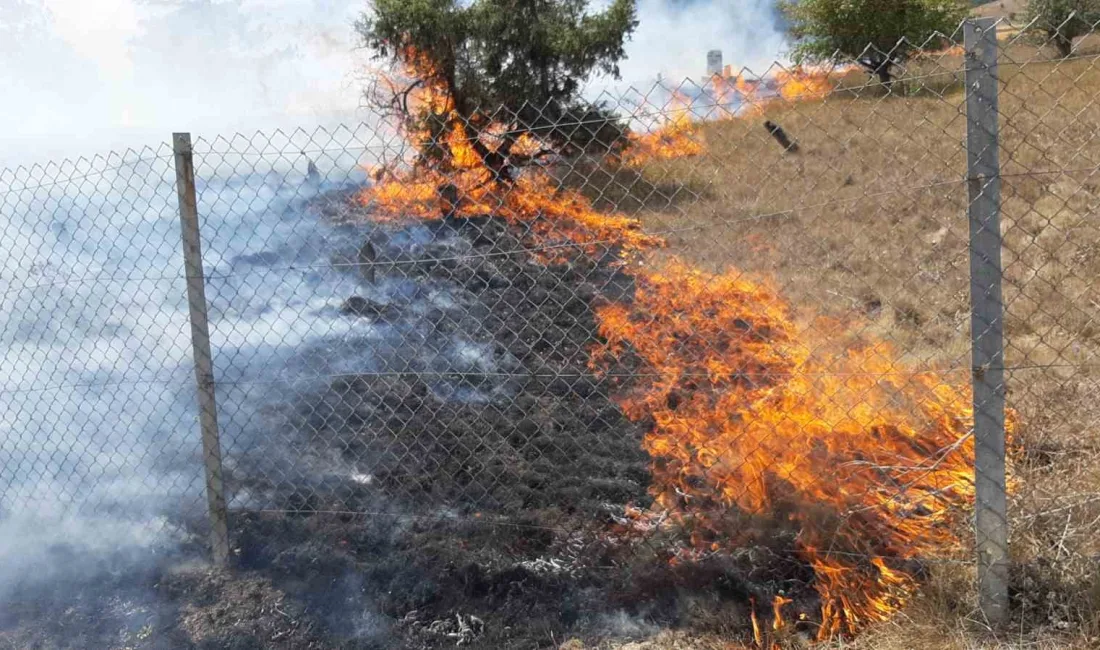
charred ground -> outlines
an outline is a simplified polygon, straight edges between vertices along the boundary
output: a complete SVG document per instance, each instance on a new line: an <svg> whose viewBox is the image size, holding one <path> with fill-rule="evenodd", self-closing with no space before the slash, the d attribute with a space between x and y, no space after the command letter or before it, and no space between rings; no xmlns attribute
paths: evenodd
<svg viewBox="0 0 1100 650"><path fill-rule="evenodd" d="M191 561L204 555L202 525L183 522L194 535L183 548L155 556L94 563L65 590L27 587L0 617L0 638L25 648L313 648L556 647L571 636L594 640L642 635L658 626L690 625L749 640L749 601L767 602L778 590L807 594L796 607L811 612L816 608L806 567L784 550L758 548L684 567L668 563L674 543L661 532L633 530L623 518L627 506L648 506L649 458L640 444L649 423L627 421L613 399L623 380L616 371L598 378L588 368L591 344L598 338L594 308L605 301L630 301L634 280L618 266L616 251L584 252L568 248L552 261L533 256L527 226L488 217L428 221L418 225L416 245L399 224L370 231L374 273L366 273L357 250L334 250L332 265L362 279L362 291L340 306L346 319L365 319L400 336L339 341L336 352L373 344L382 360L375 373L335 373L290 399L276 399L258 414L267 436L240 450L226 477L231 496L233 570L222 574ZM460 367L404 358L404 349L430 346L455 332L494 364L491 372L464 372ZM337 221L364 218L352 192L332 192L302 206L309 217ZM313 474L308 468L334 465L347 471ZM315 370L332 371L332 349ZM306 349L298 354L306 365L321 353ZM270 459L293 456L293 467Z"/></svg>

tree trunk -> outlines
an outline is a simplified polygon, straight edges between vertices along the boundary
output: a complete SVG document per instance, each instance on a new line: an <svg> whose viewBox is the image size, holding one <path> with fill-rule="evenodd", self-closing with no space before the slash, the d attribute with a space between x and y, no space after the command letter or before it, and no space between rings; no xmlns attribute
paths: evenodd
<svg viewBox="0 0 1100 650"><path fill-rule="evenodd" d="M881 84L885 86L889 86L893 83L892 64L887 61L879 65L875 72Z"/></svg>
<svg viewBox="0 0 1100 650"><path fill-rule="evenodd" d="M1061 58L1067 58L1072 54L1073 46L1073 39L1066 36L1060 33L1055 33L1053 36L1053 43L1058 51Z"/></svg>
<svg viewBox="0 0 1100 650"><path fill-rule="evenodd" d="M491 174L494 182L510 184L515 180L509 157L517 139L514 133L506 133L500 146L495 150L489 149L481 139L481 125L475 123L475 119L471 118L463 121L471 147Z"/></svg>

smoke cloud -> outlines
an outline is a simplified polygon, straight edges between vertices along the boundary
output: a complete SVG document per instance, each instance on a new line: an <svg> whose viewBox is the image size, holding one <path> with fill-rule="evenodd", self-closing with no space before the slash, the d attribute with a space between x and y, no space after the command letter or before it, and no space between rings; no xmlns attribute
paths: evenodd
<svg viewBox="0 0 1100 650"><path fill-rule="evenodd" d="M0 102L0 165L5 166L163 141L172 130L219 132L368 120L359 108L361 79L369 58L358 46L352 23L366 5L365 0L6 0L0 4L0 81L9 93L8 101ZM639 0L640 23L622 67L623 80L596 79L590 92L649 87L660 73L666 79L698 78L704 74L706 51L722 48L727 63L763 70L779 52L783 39L777 26L773 0Z"/></svg>
<svg viewBox="0 0 1100 650"><path fill-rule="evenodd" d="M646 91L659 74L667 83L676 84L687 79L700 80L706 74L706 53L713 49L722 50L725 64L731 64L735 70L747 68L758 74L766 70L782 53L784 38L779 22L774 0L638 0L639 25L628 48L628 59L621 64L622 81L615 83L601 81L596 84L613 91L628 87Z"/></svg>
<svg viewBox="0 0 1100 650"><path fill-rule="evenodd" d="M2 164L56 157L163 141L174 130L220 132L355 120L359 97L356 79L365 58L357 50L352 26L363 0L96 0L13 0L0 4L0 79L13 95L0 105L0 119L4 123Z"/></svg>

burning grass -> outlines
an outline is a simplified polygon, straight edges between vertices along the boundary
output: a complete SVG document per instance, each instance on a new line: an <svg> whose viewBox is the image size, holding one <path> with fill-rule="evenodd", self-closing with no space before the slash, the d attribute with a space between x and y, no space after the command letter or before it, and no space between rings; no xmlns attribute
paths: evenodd
<svg viewBox="0 0 1100 650"><path fill-rule="evenodd" d="M377 221L475 217L491 215L528 228L533 247L542 250L540 257L546 261L560 261L575 248L593 256L598 249L615 248L624 259L662 242L642 232L638 222L622 215L598 212L581 192L564 188L537 163L521 171L504 171L528 163L547 147L528 132L512 132L513 126L497 122L470 134L472 118L464 118L456 112L453 100L440 88L425 84L412 86L407 94L394 90L413 111L428 116L429 123L442 124L441 133L404 124L407 139L422 155L410 168L396 171L385 169L376 174L378 181L361 193L359 199ZM404 55L406 77L413 80L425 79L430 63L411 50ZM501 153L504 139L515 138L505 155ZM439 160L426 160L427 151L439 156ZM399 89L400 84L391 80L386 86ZM501 158L495 165L489 161L495 156Z"/></svg>
<svg viewBox="0 0 1100 650"><path fill-rule="evenodd" d="M912 561L957 552L963 545L958 524L973 496L970 395L934 372L908 373L887 344L866 343L863 347L838 346L827 337L844 338L834 325L800 332L791 319L791 312L778 292L733 272L711 277L675 260L641 275L633 305L611 304L599 310L601 335L607 340L594 354L595 367L605 367L630 354L641 359L639 378L618 397L628 418L655 422L643 444L654 461L654 512L691 535L676 561L692 561L704 554L754 547L783 527L789 527L801 558L812 567L821 602L819 639L856 633L871 622L886 620L908 601L919 583ZM776 594L772 623L782 627L781 606L790 600Z"/></svg>
<svg viewBox="0 0 1100 650"><path fill-rule="evenodd" d="M844 518L830 542L868 556L888 556L876 544L907 546L911 532L931 542L914 546L935 559L919 571L918 581L931 586L915 591L906 563L819 570L825 583L849 575L866 582L858 594L871 613L859 622L868 623L908 602L890 622L869 625L854 647L935 647L978 647L983 623L975 611L966 515L971 494L968 443L952 446L967 430L969 345L967 236L963 113L957 51L915 62L892 92L863 85L864 76L847 73L823 102L772 102L758 116L696 125L707 155L645 162L634 192L614 199L669 244L658 260L676 256L708 274L692 280L657 269L640 288L687 301L693 282L727 296L721 305L700 303L718 321L730 304L763 303L750 311L774 343L794 349L770 360L779 373L750 372L731 390L712 352L668 352L685 337L681 327L704 327L667 302L668 315L647 305L655 325L642 330L629 307L609 312L620 340L649 350L648 358L679 368L624 396L625 407L659 413L646 444L667 459L655 464L659 491L675 513L689 512L695 535L687 548L705 552L706 543L741 533L726 534L716 513L758 509L762 498L797 503L794 519L804 542L814 549L814 529L803 526L811 499L828 511L851 512L838 483L895 485L904 478L850 463L848 457L872 447L845 447L847 425L787 439L808 422L863 417L829 409L861 392L842 377L853 368L896 373L890 381L868 380L866 402L884 404L900 426L878 442L905 467L915 458L950 448L949 461L925 488L935 507L926 521L922 491L907 491L899 507L917 506L918 517L897 516L885 537L875 523ZM1046 63L1047 53L1019 43L1008 48L1002 70L1005 255L1008 365L1009 403L1019 414L1012 454L1019 487L1010 499L1016 633L988 644L1088 647L1097 639L1096 537L1089 532L1100 513L1093 495L1100 487L1096 400L1097 319L1100 231L1090 219L1097 205L1095 132L1100 129L1095 44L1078 61ZM730 469L697 437L700 430L733 449L732 458L752 459L757 447L743 449L754 426L765 441L759 453L795 458L796 479L768 477L758 490L760 471L750 463ZM764 117L780 122L801 143L801 154L785 155L759 126ZM828 440L820 458L830 470L813 485L799 483L818 448L802 446L817 438ZM605 196L620 183L615 170L582 172L594 195ZM816 368L823 357L833 380L782 374L802 362ZM742 411L711 409L730 390L744 395ZM855 354L835 354L839 339L873 342ZM895 451L911 429L931 446ZM748 277L769 279L754 289L729 289ZM828 611L829 589L821 587L825 621L847 620ZM859 489L847 494L874 500L879 497ZM759 343L749 339L739 349L742 355ZM725 483L739 486L731 495L720 492ZM1029 174L1059 168L1084 171Z"/></svg>
<svg viewBox="0 0 1100 650"><path fill-rule="evenodd" d="M631 145L622 160L627 166L638 168L656 161L672 160L703 155L707 152L703 123L760 116L770 104L786 102L804 102L822 100L836 89L836 74L849 68L808 68L799 66L789 70L779 69L760 79L748 80L744 73L734 74L728 68L723 75L712 76L702 88L695 88L693 93L674 89L668 90L668 100L661 106L649 100L644 101L630 115L633 122L652 127L641 133L631 134Z"/></svg>
<svg viewBox="0 0 1100 650"><path fill-rule="evenodd" d="M598 212L581 192L562 188L548 175L534 170L506 187L490 182L487 170L462 170L452 175L411 173L394 175L363 191L359 199L382 221L437 219L441 216L468 218L490 214L530 229L532 238L531 247L541 249L539 256L546 261L560 261L573 250L581 250L591 255L604 248L617 247L624 258L661 244L661 239L643 233L638 221L619 214ZM457 188L454 206L441 194L440 188L449 185Z"/></svg>
<svg viewBox="0 0 1100 650"><path fill-rule="evenodd" d="M965 546L964 526L958 525L973 497L973 445L968 434L973 419L963 381L919 369L856 322L810 317L805 328L778 289L731 271L710 274L674 257L654 265L644 259L664 241L639 229L639 222L617 212L600 212L577 190L565 189L542 167L505 174L490 163L491 143L468 135L452 104L427 87L416 101L445 126L442 134L410 133L422 153L441 145L443 160L385 176L358 197L376 219L495 217L526 228L535 256L546 263L568 259L544 254L562 241L591 256L601 247L615 251L638 285L631 301L610 303L597 310L603 343L593 351L593 370L627 369L616 399L629 419L652 424L643 445L653 461L652 508L635 516L657 520L685 537L669 560L689 564L710 555L756 546L779 531L796 545L792 550L812 571L818 606L815 622L801 609L798 622L815 624L818 640L852 635L897 613L916 593L926 559L954 554ZM703 127L716 134L714 124L699 125L691 101L674 93L670 120L662 130L636 139L625 164L634 167L687 159L708 149L692 136ZM764 112L774 105L824 99L834 88L828 73L795 70L751 86L741 77L711 85L737 88L744 106ZM780 593L771 594L770 626L776 631L786 627L784 608L795 601ZM755 603L750 610L754 642L764 644ZM410 55L411 74L420 63Z"/></svg>
<svg viewBox="0 0 1100 650"><path fill-rule="evenodd" d="M640 529L666 528L682 539L669 551L671 563L688 563L758 545L774 535L791 540L793 553L811 569L818 613L808 618L805 606L780 592L771 594L770 628L781 631L792 616L801 628L812 625L819 640L853 636L870 625L889 620L911 601L927 574L927 560L963 557L969 542L964 522L974 496L972 414L965 376L937 369L910 345L891 343L894 332L876 322L888 304L895 324L928 336L920 301L897 294L878 296L873 283L852 308L838 310L806 292L834 279L868 281L874 274L853 270L843 251L870 239L833 222L834 231L812 243L831 245L838 258L822 275L821 256L799 251L814 275L791 273L790 266L754 271L757 281L733 269L725 253L696 267L697 252L684 247L682 258L652 254L665 240L638 227L676 214L647 213L637 220L616 211L601 211L577 189L566 189L542 166L504 175L491 162L493 128L472 137L450 101L428 86L413 99L445 126L442 133L409 133L421 152L441 144L442 162L414 165L409 171L387 174L359 197L375 219L495 217L525 227L532 250L543 263L566 261L569 254L545 254L563 244L586 255L612 249L638 284L631 300L606 304L597 310L602 341L593 351L592 369L625 378L615 396L626 417L650 426L642 446L652 459L651 508L633 512ZM751 83L741 76L712 79L706 96L714 103L738 96L738 119L701 123L692 99L674 92L662 128L635 138L624 164L651 175L657 165L681 179L714 171L727 176L719 192L682 210L686 217L720 197L724 212L746 206L758 211L777 169L827 187L846 162L811 151L806 156L744 155L757 139L742 132L760 116L781 113L797 133L836 138L837 124L853 123L851 114L829 115L839 81L826 71L793 70ZM898 145L877 175L901 174L888 185L912 184L918 174L941 171L925 155L899 167L907 151ZM772 232L751 225L743 238L763 260L787 261ZM871 195L888 201L904 192L870 192L850 172L834 191L858 201ZM753 639L765 646L756 603L750 609ZM856 99L864 110L872 122L882 100ZM788 206L812 195L778 187ZM726 151L754 163L753 168L729 161ZM412 75L424 63L408 55ZM952 106L953 99L938 97L934 107ZM700 232L722 223L694 223ZM959 155L950 149L935 164ZM956 55L945 51L933 65ZM774 214L791 216L781 203Z"/></svg>
<svg viewBox="0 0 1100 650"><path fill-rule="evenodd" d="M618 607L658 613L661 625L694 624L677 609L692 600L733 605L702 625L723 637L696 641L666 633L640 647L798 647L800 634L858 647L973 647L972 566L967 520L974 494L967 376L966 255L960 109L951 73L942 86L905 86L906 98L848 86L838 79L792 78L757 113L717 122L675 121L651 141L640 139L626 169L599 167L556 178L552 166L533 165L507 179L477 149L498 151L502 129L483 129L475 141L434 88L415 98L445 124L441 163L386 171L348 201L356 218L388 223L375 236L385 285L409 287L423 301L447 287L460 298L421 309L411 302L363 303L348 316L419 333L476 333L509 364L500 390L442 391L411 370L343 378L268 412L312 453L338 455L355 469L331 495L320 486L251 484L243 466L230 478L290 510L240 513L233 529L242 567L278 578L184 580L178 626L191 641L217 645L277 634L311 646L363 631L343 628L369 604L398 631L377 643L439 648L459 640L516 648L547 644L554 631L583 629L582 614ZM1091 172L1009 177L1005 204L1009 361L1028 370L1011 376L1015 467L1023 488L1013 494L1014 611L1023 627L1057 637L1060 647L1095 646L1095 493L1100 487L1094 392L1100 236L1088 219L1099 205ZM1083 61L1005 77L1007 171L1095 167L1091 136L1100 126L1094 91L1100 77ZM780 119L803 143L799 155L783 154L758 127L761 116ZM331 618L315 629L308 608L284 604L283 590ZM406 219L434 237L428 246L410 248ZM543 146L532 138L510 149L517 157L535 158ZM403 514L446 504L448 512L411 521ZM728 84L746 94L759 88L738 77ZM623 173L633 174L628 194L617 184ZM414 145L437 136L413 132ZM683 137L698 147L681 156Z"/></svg>
<svg viewBox="0 0 1100 650"><path fill-rule="evenodd" d="M600 168L560 180L537 164L505 178L484 153L495 151L493 128L471 137L447 100L428 87L418 101L446 125L442 134L410 133L413 143L442 143L443 161L385 173L357 198L375 220L499 218L522 230L531 251L542 264L570 263L570 255L600 256L608 250L637 284L631 298L603 303L596 312L602 342L592 350L591 368L618 382L613 395L627 417L649 428L642 445L651 458L651 507L629 510L625 528L670 538L663 560L683 566L782 540L812 575L801 586L814 592L772 590L768 603L751 598L746 622L756 646L774 647L773 636L786 629L810 630L820 640L849 637L890 620L918 597L921 585L936 578L935 561L958 562L970 555L967 519L974 495L970 397L966 384L966 247L958 216L962 213L959 95L952 95L951 51L919 65L939 66L946 83L935 87L924 74L916 92L904 80L888 93L848 87L828 75L800 71L776 77L772 96L740 77L712 83L742 94L741 119L699 122L690 100L674 95L672 116L661 130L637 138L624 163L640 173L642 193L668 181L705 189L661 209L646 198L637 214L603 210L584 191L603 198L619 171ZM1048 206L1032 179L1011 185L1006 203L1011 341L1030 341L1011 352L1016 360L1061 358L1068 344L1091 340L1091 318L1056 306L1070 294L1087 298L1094 289L1070 264L1090 263L1094 232L1067 245L1045 229L1082 231L1082 221L1062 214L1086 189L1068 178L1044 188L1062 200ZM1018 458L1029 496L1055 485L1037 469L1035 424L1049 412L1044 403L1080 377L1057 377L1012 395L1021 417ZM764 115L781 118L805 145L797 157L778 151L755 124ZM1026 526L1017 546L1025 564L1051 551L1046 531ZM1058 553L1086 554L1091 542L1069 524L1056 545ZM1024 130L1018 122L1006 129L1020 151L1035 146L1032 130L1050 129L1048 118ZM1011 268L1012 261L1026 265L1057 291L1040 294ZM1068 400L1060 414L1069 422L1085 422L1090 406ZM1010 165L1045 164L1052 159L1045 153L1014 158ZM1092 119L1088 102L1069 113L1075 121ZM1016 496L1013 514L1026 513L1026 497ZM528 156L542 147L533 141L520 148ZM1059 313L1080 326L1069 330ZM1070 513L1088 512L1086 501Z"/></svg>

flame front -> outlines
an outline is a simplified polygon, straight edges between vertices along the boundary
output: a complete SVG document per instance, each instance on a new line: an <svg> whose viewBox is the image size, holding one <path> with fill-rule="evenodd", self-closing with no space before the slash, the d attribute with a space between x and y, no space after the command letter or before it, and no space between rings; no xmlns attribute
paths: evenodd
<svg viewBox="0 0 1100 650"><path fill-rule="evenodd" d="M617 398L629 418L654 422L643 443L652 458L654 507L669 514L691 537L682 552L687 555L759 542L774 534L777 522L792 531L797 554L812 566L821 603L821 638L853 633L870 622L884 620L909 598L917 583L910 561L958 549L961 542L956 521L974 497L971 410L968 392L952 387L937 373L907 370L887 344L867 344L837 351L837 344L796 326L789 308L773 289L733 273L712 277L675 260L639 276L635 303L606 305L599 310L600 332L607 342L594 351L593 367L600 372L628 358L641 359L637 381ZM774 616L781 623L780 603L776 602Z"/></svg>
<svg viewBox="0 0 1100 650"><path fill-rule="evenodd" d="M798 101L810 101L823 99L833 92L835 85L830 78L830 70L813 70L801 67L797 67L790 71L780 70L776 76L777 90L781 98L789 102Z"/></svg>
<svg viewBox="0 0 1100 650"><path fill-rule="evenodd" d="M652 423L642 445L652 458L653 514L686 532L673 562L771 540L784 530L795 554L811 567L820 604L820 638L850 634L897 611L917 588L915 561L957 550L962 542L957 520L974 498L970 395L935 372L909 370L887 344L851 341L833 328L800 326L776 289L733 272L711 276L673 258L653 266L634 264L629 267L637 282L633 302L604 304L596 308L601 342L592 349L591 368L598 373L623 365L632 381L615 397L628 418ZM376 219L494 216L526 225L540 260L553 259L557 243L589 253L615 248L628 263L662 242L625 215L600 212L578 191L564 188L538 165L505 182L487 162L485 151L498 152L510 126L484 123L472 135L444 89L422 82L409 93L409 100L432 118L428 127L407 127L406 135L420 152L434 148L443 159L416 163L408 172L379 171L376 183L359 195ZM676 94L674 115L661 133L638 137L633 161L702 153L690 99ZM776 78L781 99L820 98L832 89L826 74L798 72ZM748 102L758 100L762 84L739 76L722 82ZM526 134L511 145L508 156L536 156L545 146ZM782 629L788 598L776 597L772 605L772 630ZM421 79L428 63L414 52L405 53L410 75ZM763 631L752 608L753 637L762 644Z"/></svg>
<svg viewBox="0 0 1100 650"><path fill-rule="evenodd" d="M743 74L733 74L728 65L723 73L711 76L695 98L677 90L672 90L670 99L665 106L655 106L646 101L634 115L634 120L649 124L652 112L666 117L655 128L641 135L632 135L632 147L623 161L628 165L637 167L653 161L678 159L703 154L706 149L700 122L727 119L741 119L761 116L769 106L778 102L804 102L824 99L835 90L834 69L798 67L789 70L780 70L762 79L750 80Z"/></svg>
<svg viewBox="0 0 1100 650"><path fill-rule="evenodd" d="M678 91L673 91L670 101L665 107L652 109L662 116L662 125L649 133L632 136L631 146L624 160L625 164L637 166L653 160L668 160L698 155L705 152L705 147L701 139L701 134L693 114L693 99ZM643 106L642 111L648 111L647 107Z"/></svg>

